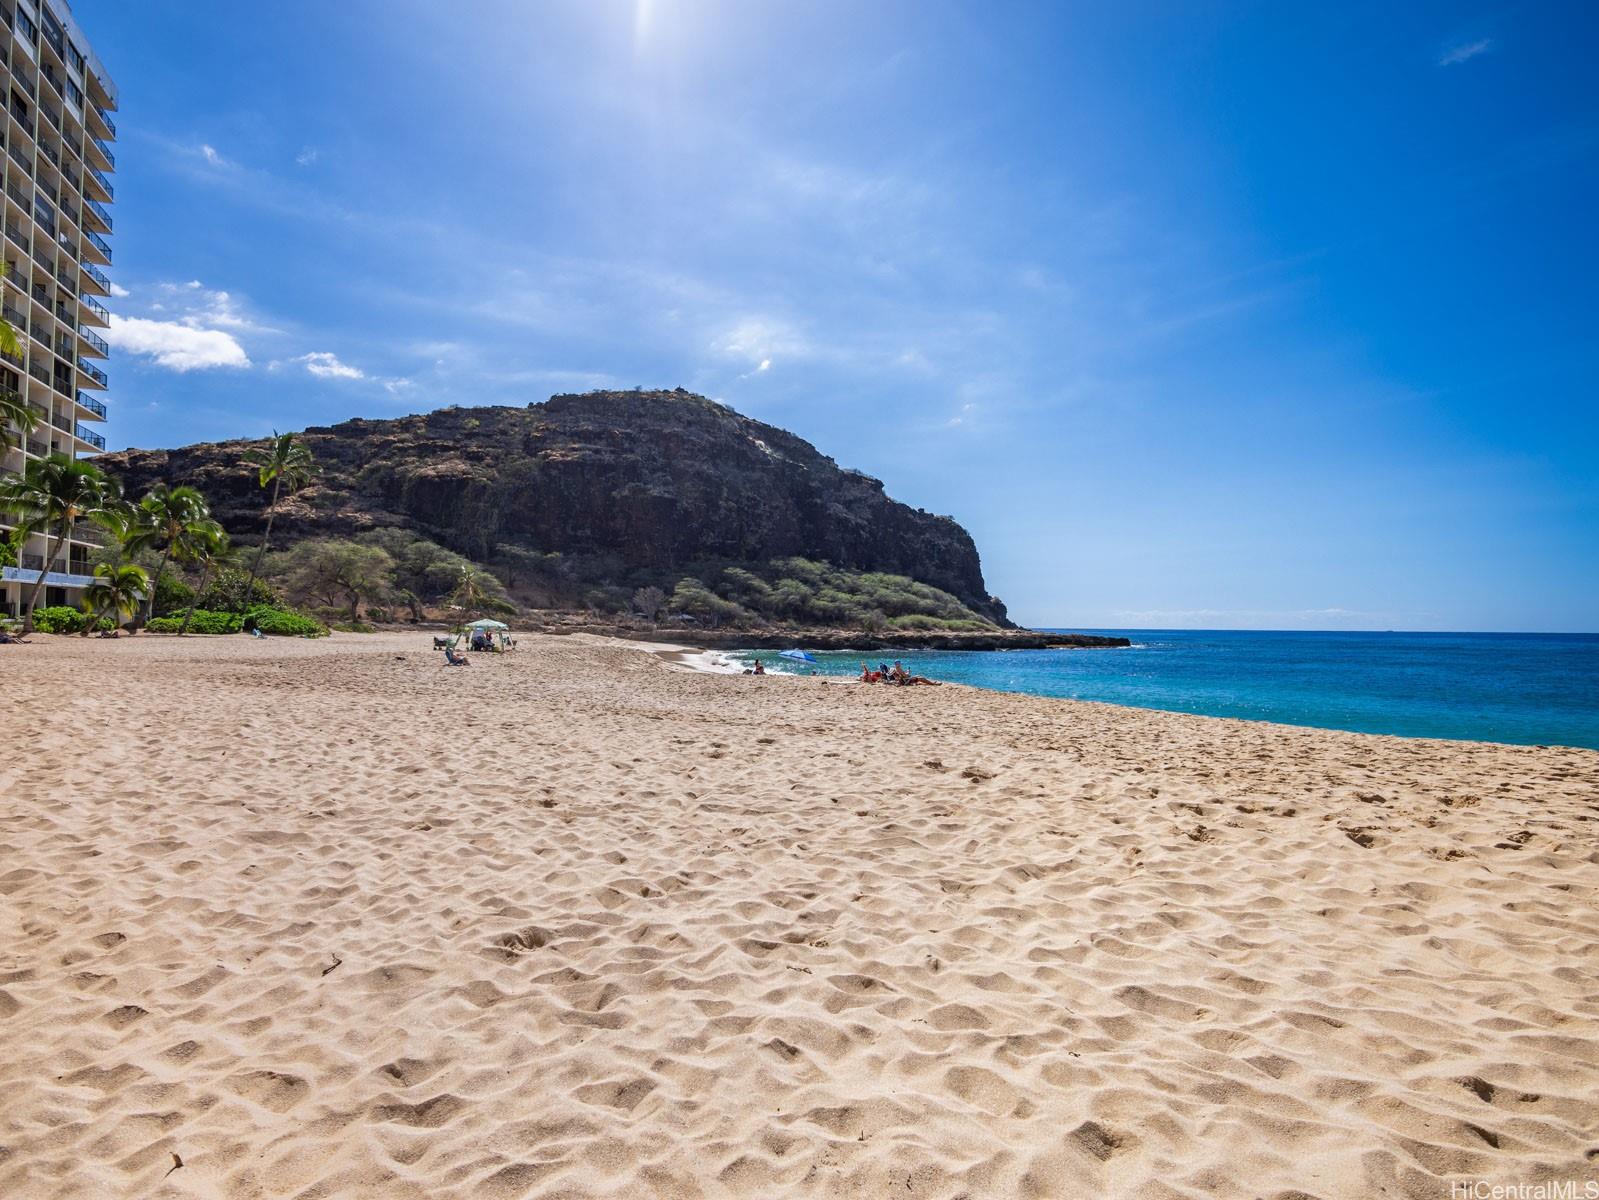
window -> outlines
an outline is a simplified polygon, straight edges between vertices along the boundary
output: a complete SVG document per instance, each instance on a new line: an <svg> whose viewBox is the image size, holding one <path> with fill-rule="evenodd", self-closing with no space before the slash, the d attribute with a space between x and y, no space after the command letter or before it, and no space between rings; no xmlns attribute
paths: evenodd
<svg viewBox="0 0 1599 1200"><path fill-rule="evenodd" d="M19 8L16 14L16 28L18 36L31 45L37 42L38 31L36 26L28 15Z"/></svg>
<svg viewBox="0 0 1599 1200"><path fill-rule="evenodd" d="M81 76L84 68L84 56L70 40L67 44L66 60L69 67Z"/></svg>
<svg viewBox="0 0 1599 1200"><path fill-rule="evenodd" d="M83 103L83 94L81 89L68 78L65 85L67 101L76 108L81 110Z"/></svg>

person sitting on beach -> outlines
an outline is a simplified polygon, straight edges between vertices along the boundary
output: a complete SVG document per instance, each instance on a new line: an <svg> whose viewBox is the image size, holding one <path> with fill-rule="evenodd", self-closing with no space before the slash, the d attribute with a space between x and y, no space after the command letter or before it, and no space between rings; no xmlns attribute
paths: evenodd
<svg viewBox="0 0 1599 1200"><path fill-rule="evenodd" d="M912 674L905 669L901 661L895 660L891 682L903 686L923 685L932 686L941 686L938 682L924 676Z"/></svg>
<svg viewBox="0 0 1599 1200"><path fill-rule="evenodd" d="M446 645L444 649L446 665L453 666L461 666L470 665L470 660L463 655L458 654L455 650L453 646Z"/></svg>
<svg viewBox="0 0 1599 1200"><path fill-rule="evenodd" d="M862 660L861 667L860 682L867 683L877 683L881 678L880 674L871 670L866 662Z"/></svg>
<svg viewBox="0 0 1599 1200"><path fill-rule="evenodd" d="M754 664L752 673L756 675L762 675L766 674L763 661L756 657Z"/></svg>

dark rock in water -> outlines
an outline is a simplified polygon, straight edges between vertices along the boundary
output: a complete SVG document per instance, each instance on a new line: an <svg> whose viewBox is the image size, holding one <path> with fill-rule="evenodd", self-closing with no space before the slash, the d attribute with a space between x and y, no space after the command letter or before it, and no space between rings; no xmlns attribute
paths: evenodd
<svg viewBox="0 0 1599 1200"><path fill-rule="evenodd" d="M563 554L614 553L624 568L663 571L706 559L758 563L791 556L827 561L841 568L904 575L947 591L984 617L1008 626L1003 603L988 594L973 539L957 522L888 499L880 481L839 466L804 440L681 389L555 396L526 407L454 408L388 420L355 420L304 432L321 472L315 484L281 506L273 534L277 549L311 537L348 537L383 525L409 528L473 559L487 560L498 543ZM165 450L125 450L95 460L137 496L159 481L193 484L206 494L218 519L242 542L258 540L265 523L264 495L241 458L259 442L241 440Z"/></svg>

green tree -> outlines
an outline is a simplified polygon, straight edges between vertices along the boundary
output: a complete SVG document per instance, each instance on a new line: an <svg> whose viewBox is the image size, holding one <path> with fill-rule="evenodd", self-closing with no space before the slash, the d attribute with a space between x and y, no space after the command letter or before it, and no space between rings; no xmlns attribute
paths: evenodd
<svg viewBox="0 0 1599 1200"><path fill-rule="evenodd" d="M317 540L300 543L275 558L272 574L281 578L286 591L299 602L315 600L327 607L336 607L341 600L348 605L349 620L359 621L362 599L386 597L393 585L394 560L384 549L346 541Z"/></svg>
<svg viewBox="0 0 1599 1200"><path fill-rule="evenodd" d="M89 616L81 635L86 636L91 628L102 618L109 617L119 626L131 618L138 609L149 586L149 576L143 567L131 564L117 565L102 563L95 567L93 580L84 591L83 608Z"/></svg>
<svg viewBox="0 0 1599 1200"><path fill-rule="evenodd" d="M291 495L305 485L313 476L316 468L311 453L299 435L292 433L279 434L275 431L267 447L248 451L243 461L257 469L258 483L261 489L271 485L272 491L267 510L267 524L250 569L246 592L250 591L260 571L263 559L267 551L282 489L287 486Z"/></svg>
<svg viewBox="0 0 1599 1200"><path fill-rule="evenodd" d="M0 510L16 515L19 525L45 533L47 541L46 562L30 592L25 607L24 632L32 632L34 612L48 573L55 572L75 525L81 520L106 518L121 498L118 492L97 467L59 453L29 461L22 477L0 484ZM50 529L55 529L54 548L49 548Z"/></svg>
<svg viewBox="0 0 1599 1200"><path fill-rule="evenodd" d="M125 552L159 551L160 557L143 607L146 620L151 615L155 595L160 591L166 570L175 555L181 561L194 550L194 539L203 536L204 524L212 523L209 507L203 495L196 489L187 485L174 488L159 483L139 503L122 526L122 544Z"/></svg>
<svg viewBox="0 0 1599 1200"><path fill-rule="evenodd" d="M514 607L504 600L501 585L496 577L469 563L460 569L456 586L449 598L450 607L458 610L463 623L492 612L503 613L514 611Z"/></svg>
<svg viewBox="0 0 1599 1200"><path fill-rule="evenodd" d="M205 590L215 572L229 560L232 551L228 536L219 523L209 519L192 525L182 539L178 552L186 565L201 567L201 581L187 609L178 636L185 635L194 616L198 594Z"/></svg>

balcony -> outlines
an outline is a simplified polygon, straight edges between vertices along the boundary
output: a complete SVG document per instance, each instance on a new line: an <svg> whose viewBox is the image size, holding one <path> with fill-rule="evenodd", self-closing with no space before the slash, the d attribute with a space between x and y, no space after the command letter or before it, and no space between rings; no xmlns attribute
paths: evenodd
<svg viewBox="0 0 1599 1200"><path fill-rule="evenodd" d="M50 419L50 424L59 430L69 433L73 431L73 421L66 413L53 413Z"/></svg>
<svg viewBox="0 0 1599 1200"><path fill-rule="evenodd" d="M68 335L58 333L53 348L58 357L70 359L76 348L72 338ZM62 381L58 377L57 384ZM69 395L71 391L69 387L67 391Z"/></svg>
<svg viewBox="0 0 1599 1200"><path fill-rule="evenodd" d="M98 202L92 199L85 198L84 202L85 210L91 213L102 222L106 233L112 232L112 220L107 210Z"/></svg>
<svg viewBox="0 0 1599 1200"><path fill-rule="evenodd" d="M25 328L26 319L21 312L7 305L0 312L0 316L9 324L18 329Z"/></svg>
<svg viewBox="0 0 1599 1200"><path fill-rule="evenodd" d="M109 325L109 314L107 309L92 297L86 295L79 298L86 311L79 312L81 317L84 321L92 321L101 325Z"/></svg>
<svg viewBox="0 0 1599 1200"><path fill-rule="evenodd" d="M91 167L86 170L88 174L105 192L108 200L114 200L114 188L103 172Z"/></svg>
<svg viewBox="0 0 1599 1200"><path fill-rule="evenodd" d="M44 570L45 564L43 555L25 553L18 555L18 564L21 569L30 571L39 572Z"/></svg>
<svg viewBox="0 0 1599 1200"><path fill-rule="evenodd" d="M25 213L32 211L33 197L17 183L13 181L8 181L5 186L6 194L20 206Z"/></svg>
<svg viewBox="0 0 1599 1200"><path fill-rule="evenodd" d="M86 328L80 326L79 335L88 342L93 351L102 357L109 356L109 346L105 340Z"/></svg>
<svg viewBox="0 0 1599 1200"><path fill-rule="evenodd" d="M86 262L80 262L80 266L83 272L101 288L105 294L109 294L110 286L108 277L94 266Z"/></svg>
<svg viewBox="0 0 1599 1200"><path fill-rule="evenodd" d="M80 522L73 529L72 540L90 545L103 546L107 544L107 533ZM103 445L98 448L103 449Z"/></svg>
<svg viewBox="0 0 1599 1200"><path fill-rule="evenodd" d="M33 124L25 114L19 110L18 106L13 105L11 109L12 118L31 138L35 137L35 128Z"/></svg>
<svg viewBox="0 0 1599 1200"><path fill-rule="evenodd" d="M74 436L92 445L97 449L104 450L106 444L104 436L80 424L74 428Z"/></svg>
<svg viewBox="0 0 1599 1200"><path fill-rule="evenodd" d="M26 443L26 448L28 453L36 457L41 458L46 457L50 452L47 444L38 440L28 439Z"/></svg>
<svg viewBox="0 0 1599 1200"><path fill-rule="evenodd" d="M92 137L88 140L99 152L103 157L110 169L115 169L115 161L114 156L107 145L101 139Z"/></svg>
<svg viewBox="0 0 1599 1200"><path fill-rule="evenodd" d="M106 241L100 236L92 231L85 229L84 233L89 242L104 256L105 263L109 264L111 260L111 249Z"/></svg>
<svg viewBox="0 0 1599 1200"><path fill-rule="evenodd" d="M25 154L13 143L7 147L7 152L15 164L25 172L31 174L33 169L33 164Z"/></svg>
<svg viewBox="0 0 1599 1200"><path fill-rule="evenodd" d="M78 361L78 367L81 372L96 383L102 389L108 387L108 380L105 372L81 358Z"/></svg>
<svg viewBox="0 0 1599 1200"><path fill-rule="evenodd" d="M100 106L96 104L92 106L94 112L104 124L113 139L117 136L116 127L108 113Z"/></svg>
<svg viewBox="0 0 1599 1200"><path fill-rule="evenodd" d="M27 369L30 376L45 386L50 386L50 373L44 364L31 360Z"/></svg>
<svg viewBox="0 0 1599 1200"><path fill-rule="evenodd" d="M92 412L101 420L105 420L107 416L107 410L105 405L95 398L80 390L76 397L78 404Z"/></svg>

